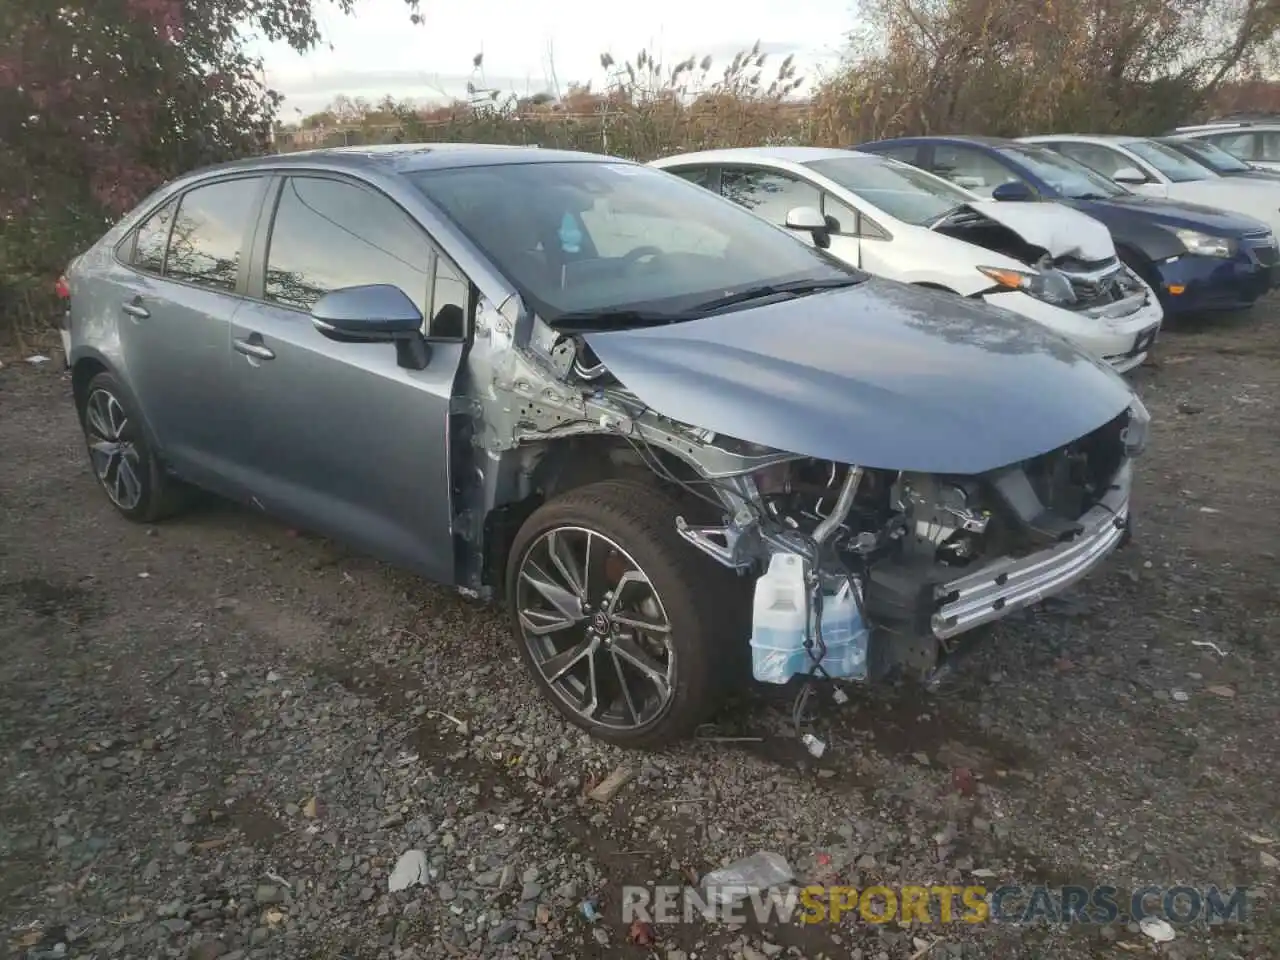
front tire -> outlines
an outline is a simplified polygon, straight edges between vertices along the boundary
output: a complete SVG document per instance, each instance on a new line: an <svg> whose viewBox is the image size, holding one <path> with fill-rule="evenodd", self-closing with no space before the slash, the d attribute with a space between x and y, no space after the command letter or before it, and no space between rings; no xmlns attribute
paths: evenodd
<svg viewBox="0 0 1280 960"><path fill-rule="evenodd" d="M121 515L136 523L153 523L179 510L184 502L182 491L173 479L168 476L147 441L138 415L122 386L112 374L104 372L93 377L85 389L84 401L79 412L92 469L109 500Z"/></svg>
<svg viewBox="0 0 1280 960"><path fill-rule="evenodd" d="M519 530L507 560L506 597L521 656L538 686L566 718L599 739L625 747L656 748L686 737L716 704L722 686L715 679L735 618L729 610L712 617L719 575L724 574L676 534L674 519L680 509L659 489L632 481L608 480L577 488L537 509Z"/></svg>

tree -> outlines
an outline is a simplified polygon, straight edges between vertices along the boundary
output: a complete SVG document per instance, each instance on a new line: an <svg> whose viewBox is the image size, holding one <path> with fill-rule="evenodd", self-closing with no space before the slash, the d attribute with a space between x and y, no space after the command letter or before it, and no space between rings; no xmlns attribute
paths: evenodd
<svg viewBox="0 0 1280 960"><path fill-rule="evenodd" d="M29 297L32 283L51 281L69 259L100 235L106 225L163 182L187 170L259 151L268 143L280 97L262 84L261 65L243 51L244 29L255 29L270 40L284 40L299 51L309 49L321 40L310 0L0 0L0 245L0 280L8 301ZM412 20L420 23L416 0L405 0ZM337 0L342 11L350 12L355 0Z"/></svg>
<svg viewBox="0 0 1280 960"><path fill-rule="evenodd" d="M832 138L842 142L910 132L955 132L1009 135L1058 131L1157 133L1187 119L1212 101L1221 85L1265 73L1276 66L1280 0L981 0L864 0L861 10L864 31L854 38L857 55L820 91Z"/></svg>

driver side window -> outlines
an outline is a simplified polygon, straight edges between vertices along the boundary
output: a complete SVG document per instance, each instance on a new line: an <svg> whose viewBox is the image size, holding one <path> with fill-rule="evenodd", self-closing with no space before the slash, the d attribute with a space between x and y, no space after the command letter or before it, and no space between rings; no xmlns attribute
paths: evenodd
<svg viewBox="0 0 1280 960"><path fill-rule="evenodd" d="M721 174L721 191L722 195L776 225L785 226L786 215L792 209L803 206L821 210L821 194L817 187L792 175L770 170L725 170Z"/></svg>
<svg viewBox="0 0 1280 960"><path fill-rule="evenodd" d="M1137 169L1137 164L1115 151L1097 145L1096 144L1074 143L1054 143L1050 145L1053 149L1109 178L1113 177L1116 172L1127 167Z"/></svg>
<svg viewBox="0 0 1280 960"><path fill-rule="evenodd" d="M977 150L949 145L939 145L935 147L932 165L932 172L984 198L991 198L995 188L1005 183L1020 182L1021 178L999 161L988 155Z"/></svg>

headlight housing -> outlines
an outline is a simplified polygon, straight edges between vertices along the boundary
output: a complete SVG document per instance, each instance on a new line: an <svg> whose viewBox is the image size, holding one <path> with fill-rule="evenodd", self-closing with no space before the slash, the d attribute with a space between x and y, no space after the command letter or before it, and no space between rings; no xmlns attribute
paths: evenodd
<svg viewBox="0 0 1280 960"><path fill-rule="evenodd" d="M1178 229L1173 231L1188 253L1205 256L1229 259L1235 256L1237 249L1236 242L1230 238L1214 236L1189 229Z"/></svg>
<svg viewBox="0 0 1280 960"><path fill-rule="evenodd" d="M999 285L1008 289L1021 291L1035 298L1054 305L1064 306L1077 302L1075 292L1068 278L1057 270L1050 269L1042 271L1024 271L997 267L979 266L977 270Z"/></svg>

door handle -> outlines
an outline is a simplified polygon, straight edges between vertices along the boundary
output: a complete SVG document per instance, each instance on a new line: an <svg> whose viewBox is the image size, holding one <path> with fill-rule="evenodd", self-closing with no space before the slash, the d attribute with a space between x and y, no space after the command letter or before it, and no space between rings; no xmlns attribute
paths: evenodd
<svg viewBox="0 0 1280 960"><path fill-rule="evenodd" d="M275 358L274 351L265 345L260 334L254 333L247 338L234 340L234 350L248 357L259 360L270 360Z"/></svg>
<svg viewBox="0 0 1280 960"><path fill-rule="evenodd" d="M141 298L135 298L134 300L125 302L120 306L123 312L133 317L143 319L148 318L150 315L146 307L142 305Z"/></svg>

